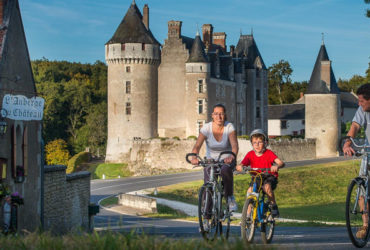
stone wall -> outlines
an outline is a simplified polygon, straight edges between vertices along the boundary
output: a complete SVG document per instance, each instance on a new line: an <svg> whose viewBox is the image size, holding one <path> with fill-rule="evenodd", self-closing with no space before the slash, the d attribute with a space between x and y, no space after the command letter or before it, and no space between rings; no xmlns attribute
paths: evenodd
<svg viewBox="0 0 370 250"><path fill-rule="evenodd" d="M193 167L185 161L185 157L186 153L191 152L196 140L181 140L169 139L165 140L155 139L151 140L139 140L133 142L130 154L130 159L129 163L130 169L136 175L143 175L164 173L173 170L190 169ZM269 147L284 161L295 161L312 159L316 159L316 148L314 139L294 139L290 141L288 140L277 141L279 140L270 140ZM252 148L249 140L238 139L239 145L239 152L237 161L240 162L243 158ZM205 147L203 144L200 154L201 156L205 156Z"/></svg>
<svg viewBox="0 0 370 250"><path fill-rule="evenodd" d="M89 219L88 208L90 200L90 173L86 171L66 175L66 166L45 166L44 171L44 229L52 232L56 234L61 234L66 233L72 230L81 228L85 230L89 229Z"/></svg>

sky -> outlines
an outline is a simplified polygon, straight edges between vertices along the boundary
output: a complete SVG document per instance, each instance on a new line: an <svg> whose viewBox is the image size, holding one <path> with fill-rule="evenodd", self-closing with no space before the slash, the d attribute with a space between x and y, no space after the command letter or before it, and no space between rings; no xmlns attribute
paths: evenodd
<svg viewBox="0 0 370 250"><path fill-rule="evenodd" d="M167 21L172 20L182 21L182 35L193 37L203 24L212 24L215 32L227 32L226 46L236 45L241 34L251 34L252 30L258 48L267 67L282 60L288 61L293 69L292 81L309 81L323 38L333 69L336 79L349 79L355 74L363 76L369 66L370 58L370 18L365 17L366 8L370 8L370 4L365 4L363 0L230 0L226 1L214 0L136 0L137 7L142 11L144 4L148 4L150 13L150 29L158 41L163 44L167 36ZM133 0L19 0L22 18L31 59L64 60L85 63L93 63L98 60L104 62L104 44L111 38L130 6Z"/></svg>

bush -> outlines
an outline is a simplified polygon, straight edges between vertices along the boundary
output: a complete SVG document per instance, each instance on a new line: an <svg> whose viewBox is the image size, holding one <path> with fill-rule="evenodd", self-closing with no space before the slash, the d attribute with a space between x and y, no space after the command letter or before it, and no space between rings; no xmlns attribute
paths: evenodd
<svg viewBox="0 0 370 250"><path fill-rule="evenodd" d="M48 143L45 147L45 153L46 161L47 165L67 165L68 163L68 159L71 157L67 148L67 144L64 140L60 139L56 139Z"/></svg>
<svg viewBox="0 0 370 250"><path fill-rule="evenodd" d="M248 135L239 135L241 136L237 136L237 138L242 139L249 140L250 138L250 136Z"/></svg>
<svg viewBox="0 0 370 250"><path fill-rule="evenodd" d="M88 162L90 157L90 153L88 152L80 152L72 157L68 162L68 166L66 171L67 173L71 173L75 171L77 166L78 166L82 163Z"/></svg>
<svg viewBox="0 0 370 250"><path fill-rule="evenodd" d="M177 136L175 136L171 139L179 140L181 139Z"/></svg>
<svg viewBox="0 0 370 250"><path fill-rule="evenodd" d="M197 140L196 139L198 138L196 136L192 135L190 136L188 136L187 139Z"/></svg>

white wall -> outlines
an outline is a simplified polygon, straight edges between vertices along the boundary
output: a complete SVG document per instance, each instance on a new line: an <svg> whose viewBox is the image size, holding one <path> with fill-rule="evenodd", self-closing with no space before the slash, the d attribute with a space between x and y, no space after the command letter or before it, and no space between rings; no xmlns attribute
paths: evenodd
<svg viewBox="0 0 370 250"><path fill-rule="evenodd" d="M298 133L299 136L302 129L305 129L305 125L303 123L302 125L302 120L286 120L287 122L287 127L286 129L282 129L281 126L281 120L275 120L269 119L268 122L268 135L271 136L278 136L289 135L293 135L293 131L297 131Z"/></svg>

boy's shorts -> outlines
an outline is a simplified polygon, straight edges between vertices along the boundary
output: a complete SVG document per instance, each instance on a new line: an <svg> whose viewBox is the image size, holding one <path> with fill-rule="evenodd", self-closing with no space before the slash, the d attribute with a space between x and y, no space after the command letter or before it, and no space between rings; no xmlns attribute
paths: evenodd
<svg viewBox="0 0 370 250"><path fill-rule="evenodd" d="M267 176L269 177L263 177L262 184L263 185L267 184L268 182L271 186L272 190L275 190L277 186L278 182L278 180L275 176L271 175ZM259 190L259 184L261 183L260 180L257 180L258 187L257 187ZM251 187L253 186L253 182L251 181L249 186ZM251 177L254 178L254 176Z"/></svg>

